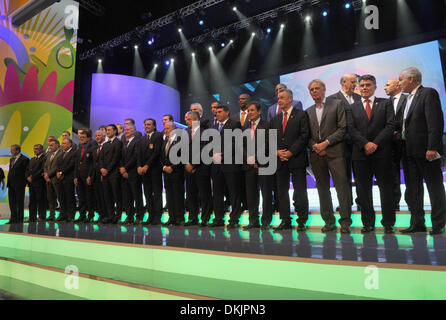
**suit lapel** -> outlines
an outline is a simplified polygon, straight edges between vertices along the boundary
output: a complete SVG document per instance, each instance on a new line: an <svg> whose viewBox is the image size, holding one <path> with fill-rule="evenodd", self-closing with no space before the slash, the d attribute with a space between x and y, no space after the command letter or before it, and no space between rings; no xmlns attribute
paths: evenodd
<svg viewBox="0 0 446 320"><path fill-rule="evenodd" d="M397 106L396 112L395 113L395 117L403 108L403 112L404 112L404 108L407 102L407 96L403 95L401 95L399 102Z"/></svg>
<svg viewBox="0 0 446 320"><path fill-rule="evenodd" d="M358 111L362 116L365 119L363 120L369 121L367 114L361 100L360 102L356 102L352 105L352 109L357 109L357 113Z"/></svg>
<svg viewBox="0 0 446 320"><path fill-rule="evenodd" d="M380 102L376 97L373 105L371 114L369 122L370 121L372 121L376 110L376 113L378 108L379 108Z"/></svg>
<svg viewBox="0 0 446 320"><path fill-rule="evenodd" d="M417 91L413 99L409 110L407 116L406 121L410 118L413 112L413 111L417 105L420 96L423 90L423 86L420 86L420 87ZM407 100L406 101L406 106L407 104ZM406 98L408 99L410 98Z"/></svg>
<svg viewBox="0 0 446 320"><path fill-rule="evenodd" d="M321 122L319 126L319 129L323 127L323 124L327 116L329 110L328 110L330 107L330 102L327 102L326 100L325 105L323 111L322 117L321 118Z"/></svg>

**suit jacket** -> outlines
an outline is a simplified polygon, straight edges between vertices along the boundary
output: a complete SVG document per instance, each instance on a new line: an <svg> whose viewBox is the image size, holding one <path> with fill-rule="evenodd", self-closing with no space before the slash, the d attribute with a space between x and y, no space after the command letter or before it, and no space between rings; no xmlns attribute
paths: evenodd
<svg viewBox="0 0 446 320"><path fill-rule="evenodd" d="M283 134L283 113L279 114L271 120L270 129L277 129L277 137L278 141L277 146L278 150L289 150L293 155L288 162L289 168L305 168L308 164L308 159L306 149L310 135L308 116L304 111L292 108L291 111L285 132ZM281 161L278 158L278 169L281 165Z"/></svg>
<svg viewBox="0 0 446 320"><path fill-rule="evenodd" d="M148 171L149 174L152 170L161 170L160 158L163 141L163 134L159 132L154 132L149 140L147 135L142 137L139 141L138 145L137 160L137 167L143 167L147 164L149 168Z"/></svg>
<svg viewBox="0 0 446 320"><path fill-rule="evenodd" d="M264 120L260 119L259 123L258 123L253 136L255 148L255 154L250 156L254 156L255 163L260 166L261 166L258 161L257 153L259 152L263 154L268 154L269 140L269 132L270 126L268 122ZM252 165L247 163L248 151L247 142L248 141L244 140L243 147L243 159L244 163L242 169L245 171L252 169ZM257 139L257 134L259 129L265 130L265 141L264 145L259 145ZM252 122L248 121L242 129L243 131L248 130L252 131ZM253 142L250 135L249 139L251 143Z"/></svg>
<svg viewBox="0 0 446 320"><path fill-rule="evenodd" d="M93 145L92 152L92 168L89 175L92 179L92 182L100 182L101 176L102 175L100 171L102 167L101 158L102 160L103 154L102 156L104 149L102 148L98 153L99 146L96 142L96 145Z"/></svg>
<svg viewBox="0 0 446 320"><path fill-rule="evenodd" d="M362 102L356 102L347 110L347 122L349 131L353 142L352 159L355 160L365 160L369 158L383 158L391 156L391 144L393 133L395 128L393 107L389 99L375 98L370 120L368 118ZM375 153L370 156L366 156L364 149L364 147L368 142L372 142L378 145L378 148Z"/></svg>
<svg viewBox="0 0 446 320"><path fill-rule="evenodd" d="M166 149L169 139L164 140L163 143L160 156L161 167L168 166L172 167L173 171L171 175L178 174L182 175L183 173L183 165L181 164L172 164L169 157L173 146L178 143L179 143L180 139L180 137L176 136L167 150Z"/></svg>
<svg viewBox="0 0 446 320"><path fill-rule="evenodd" d="M343 102L344 105L349 106L350 106L350 104L347 100L344 95L341 91L338 91L338 92L327 97L325 98L330 99L337 99ZM361 96L358 94L354 92L353 91L352 95L354 102L361 102Z"/></svg>
<svg viewBox="0 0 446 320"><path fill-rule="evenodd" d="M54 152L57 153L56 154L52 161L51 159L53 152L51 152L47 155L45 164L44 169L44 173L47 173L52 183L58 183L57 174L57 173L61 166L63 155L64 152L62 148L60 148Z"/></svg>
<svg viewBox="0 0 446 320"><path fill-rule="evenodd" d="M235 122L239 122L240 124L240 128L242 127L241 124L241 115L240 111L238 112L232 116L231 115L230 120L234 121ZM246 108L246 113L245 124L249 121L248 117L248 113Z"/></svg>
<svg viewBox="0 0 446 320"><path fill-rule="evenodd" d="M39 157L41 158L36 157L32 158L29 162L29 164L26 171L25 176L27 178L31 176L32 177L32 181L31 183L27 182L29 186L37 187L41 186L45 184L45 181L43 177L45 160L45 155L43 154Z"/></svg>
<svg viewBox="0 0 446 320"><path fill-rule="evenodd" d="M241 129L241 125L240 121L236 121L232 119L228 119L222 129L220 133L221 139L222 164L218 164L212 165L212 170L220 169L224 172L236 172L241 170L241 164L235 164L236 153L243 153L242 146L237 145L235 138L232 138L232 147L231 154L232 160L231 164L225 164L225 158L224 160L225 154L224 156L225 145L229 145L229 142L226 142L224 135L225 130L230 130ZM218 130L218 124L216 128Z"/></svg>
<svg viewBox="0 0 446 320"><path fill-rule="evenodd" d="M109 141L103 144L101 153L100 154L101 156L99 160L100 162L101 168L105 168L108 172L108 176L119 176L119 170L122 154L122 149L123 145L121 141L117 137L111 142Z"/></svg>
<svg viewBox="0 0 446 320"><path fill-rule="evenodd" d="M347 121L344 107L341 101L336 99L326 100L321 119L321 124L319 127L316 111L316 104L306 110L309 119L310 131L309 147L311 152L314 145L328 140L330 143L326 150L327 156L331 158L340 157L344 157L344 137L347 130Z"/></svg>
<svg viewBox="0 0 446 320"><path fill-rule="evenodd" d="M421 86L417 91L414 97L406 118L405 126L406 138L406 149L407 155L418 158L425 158L427 150L436 150L441 156L443 153L443 143L442 141L444 129L444 117L438 92L435 89Z"/></svg>
<svg viewBox="0 0 446 320"><path fill-rule="evenodd" d="M205 118L200 118L200 128L203 130L210 128L211 124L209 120Z"/></svg>
<svg viewBox="0 0 446 320"><path fill-rule="evenodd" d="M193 166L196 171L195 172L196 175L209 175L210 173L210 166L205 164L201 161L201 153L203 149L207 144L207 142L203 141L201 141L201 136L204 130L208 129L209 128L204 128L200 126L200 127L195 133L192 139L191 138L191 129L187 127L186 131L189 137L189 142L188 146L189 154L189 163ZM193 158L197 156L198 155L194 154L193 143L197 140L198 140L200 149L199 150L200 155L199 159L199 163L193 163ZM186 174L190 174L188 173L186 172Z"/></svg>
<svg viewBox="0 0 446 320"><path fill-rule="evenodd" d="M75 168L74 177L78 179L82 179L84 180L93 175L93 156L95 148L91 141L84 145L79 145L76 151L75 158ZM84 148L84 153L81 158L82 152L82 148Z"/></svg>
<svg viewBox="0 0 446 320"><path fill-rule="evenodd" d="M141 132L137 131L135 133L135 138L139 138L138 139L142 137L143 136ZM122 139L120 139L123 144L126 142L126 138L124 133L121 138ZM118 137L117 137L118 139L120 138Z"/></svg>
<svg viewBox="0 0 446 320"><path fill-rule="evenodd" d="M396 114L394 110L395 120L395 131L401 132L402 128L403 120L404 113L407 102L407 95L402 94L398 103L396 112ZM390 99L389 99L392 104L392 108L393 106L393 102L391 97Z"/></svg>
<svg viewBox="0 0 446 320"><path fill-rule="evenodd" d="M267 115L267 120L268 122L272 120L277 114L277 108L278 104L277 103L269 107ZM292 107L299 110L303 110L303 106L301 101L293 100L292 103Z"/></svg>
<svg viewBox="0 0 446 320"><path fill-rule="evenodd" d="M26 179L25 174L29 163L29 159L22 154L21 155L16 161L13 167L11 169L11 161L10 164L9 170L8 174L7 185L8 188L23 187L23 189L26 185Z"/></svg>
<svg viewBox="0 0 446 320"><path fill-rule="evenodd" d="M67 183L73 183L74 178L76 150L72 149L68 152L63 151L62 155L62 159L60 163L60 167L57 172L62 172L63 177L62 181L63 181Z"/></svg>
<svg viewBox="0 0 446 320"><path fill-rule="evenodd" d="M129 143L125 142L123 145L121 162L120 167L124 167L129 176L129 179L135 179L138 177L137 170L137 152L139 144L140 139L135 136L131 142Z"/></svg>

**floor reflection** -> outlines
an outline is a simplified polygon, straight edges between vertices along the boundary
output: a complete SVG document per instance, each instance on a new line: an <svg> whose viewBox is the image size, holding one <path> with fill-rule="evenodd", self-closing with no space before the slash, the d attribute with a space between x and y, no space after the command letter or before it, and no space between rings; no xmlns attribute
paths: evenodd
<svg viewBox="0 0 446 320"><path fill-rule="evenodd" d="M7 232L47 236L146 245L165 246L218 251L320 259L425 265L446 265L446 237L442 235L433 237L425 234L403 235L398 234L386 235L378 230L374 233L364 235L360 233L359 229L353 229L351 234L342 234L334 232L326 234L321 233L319 229L311 229L305 232L290 230L275 234L272 230L266 231L256 230L244 231L242 229L228 230L224 228L172 227L132 226L54 223L43 222L39 223L1 226L0 231Z"/></svg>

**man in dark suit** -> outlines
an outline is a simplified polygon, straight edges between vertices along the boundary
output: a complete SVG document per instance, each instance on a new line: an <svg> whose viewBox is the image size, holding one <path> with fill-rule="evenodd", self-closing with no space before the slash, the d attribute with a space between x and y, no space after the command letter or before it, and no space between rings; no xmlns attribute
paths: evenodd
<svg viewBox="0 0 446 320"><path fill-rule="evenodd" d="M61 213L57 221L62 222L62 221L71 222L74 220L75 214L75 193L74 178L75 160L76 152L73 148L73 144L71 139L63 139L62 144L63 153L61 162L57 174L57 178L60 182L60 196Z"/></svg>
<svg viewBox="0 0 446 320"><path fill-rule="evenodd" d="M241 214L241 164L235 164L236 153L241 153L243 149L238 149L237 143L235 142L235 138L232 138L232 149L230 153L233 160L224 158L225 145L229 145L229 141L225 141L224 131L228 129L228 133L236 129L241 129L240 121L229 119L230 112L228 106L218 106L216 115L218 122L217 130L219 130L221 138L221 153L217 153L213 154L213 163L211 166L211 170L213 190L213 204L215 217L213 223L208 226L213 227L224 226L224 216L225 212L224 203L225 186L228 188L229 196L231 203L232 211L230 215L230 221L227 228L236 228L239 226L238 221Z"/></svg>
<svg viewBox="0 0 446 320"><path fill-rule="evenodd" d="M132 125L125 125L125 133L126 141L123 146L120 171L123 183L123 193L124 205L127 215L125 222L125 224L139 224L143 222L144 216L144 209L142 195L142 187L140 178L137 172L137 154L139 139L135 136L136 128ZM136 220L134 218L136 212Z"/></svg>
<svg viewBox="0 0 446 320"><path fill-rule="evenodd" d="M217 128L218 124L218 120L216 119L217 107L221 104L217 101L215 101L211 103L211 111L213 116L209 123L211 128L212 127Z"/></svg>
<svg viewBox="0 0 446 320"><path fill-rule="evenodd" d="M401 231L405 233L420 232L426 232L423 203L424 195L423 179L425 180L428 190L432 208L431 215L432 225L431 236L444 233L446 218L446 199L441 166L441 159L443 152L443 145L442 141L444 129L444 117L438 92L434 88L422 87L422 74L417 68L409 68L402 71L399 78L402 91L409 94L406 107L404 111L402 128L403 150L408 166L409 176L408 193L409 205L411 212L411 224L409 228Z"/></svg>
<svg viewBox="0 0 446 320"><path fill-rule="evenodd" d="M94 217L94 191L92 178L93 170L93 156L95 147L91 142L91 137L92 135L91 130L84 130L78 134L80 141L78 148L76 151L75 162L75 166L74 183L76 187L79 201L79 218L75 221L76 223L91 222ZM86 216L88 211L88 217Z"/></svg>
<svg viewBox="0 0 446 320"><path fill-rule="evenodd" d="M278 103L275 103L268 108L267 119L268 123L269 122L277 115L281 113L281 111L278 105ZM293 100L292 103L292 107L297 109L299 110L303 110L303 106L301 101L297 100ZM275 89L275 98L281 90L288 89L286 85L284 84L278 84Z"/></svg>
<svg viewBox="0 0 446 320"><path fill-rule="evenodd" d="M104 184L102 183L103 179L102 172L101 174L103 151L103 147L105 143L105 132L101 130L97 130L95 134L95 139L96 145L93 145L92 158L92 168L87 178L89 178L93 186L95 202L95 206L99 214L99 219L93 223L97 223L103 221L107 218L107 207L105 203Z"/></svg>
<svg viewBox="0 0 446 320"><path fill-rule="evenodd" d="M309 210L306 177L306 168L308 164L307 151L306 147L308 143L310 133L307 114L303 111L293 108L292 107L293 94L291 90L285 89L278 93L278 103L282 113L278 115L271 120L270 127L277 130L277 142L278 170L276 174L278 189L280 218L282 222L276 231L291 229L289 189L291 176L294 189L294 196L295 210L298 215L298 231L305 231Z"/></svg>
<svg viewBox="0 0 446 320"><path fill-rule="evenodd" d="M45 158L43 146L37 143L34 147L34 151L35 157L30 160L28 167L26 171L27 183L28 181L30 199L29 202L29 222L33 223L37 221L41 222L45 220L46 216L46 186L45 181L43 177L44 171Z"/></svg>
<svg viewBox="0 0 446 320"><path fill-rule="evenodd" d="M402 150L402 143L401 134L403 117L405 106L407 103L407 96L403 94L399 85L399 80L395 78L387 80L384 90L389 97L393 107L395 119L395 129L392 142L392 166L394 190L394 204L396 212L400 210L399 204L401 199L401 163L403 151ZM408 183L408 176L405 176L405 182ZM408 199L406 191L405 196L406 204ZM403 161L403 166L405 166L405 161Z"/></svg>
<svg viewBox="0 0 446 320"><path fill-rule="evenodd" d="M8 175L7 182L9 203L11 214L10 220L7 224L19 223L23 223L24 219L24 199L25 195L26 179L25 175L29 162L28 158L21 154L21 147L18 145L12 145L10 149L12 157L11 156Z"/></svg>
<svg viewBox="0 0 446 320"><path fill-rule="evenodd" d="M212 213L212 193L210 175L210 166L205 164L201 160L201 152L205 144L200 138L203 128L202 129L199 114L191 111L186 113L185 120L188 127L187 131L189 138L189 142L188 146L189 152L189 162L184 166L185 170L186 190L186 196L189 212L189 219L185 226L198 225L198 217L200 206L202 207L201 224L202 227L207 226L210 217ZM196 142L197 150L193 148Z"/></svg>
<svg viewBox="0 0 446 320"><path fill-rule="evenodd" d="M373 204L373 176L375 176L379 187L380 193L382 213L382 219L381 223L385 229L385 234L394 233L393 227L395 223L395 210L393 196L393 184L391 172L391 158L392 138L395 128L393 107L389 100L375 97L376 83L375 77L371 75L364 75L360 79L361 102L357 102L347 109L347 115L348 129L353 142L352 156L353 164L356 173L357 187L361 209L361 214L363 226L362 233L367 233L375 230L375 212Z"/></svg>
<svg viewBox="0 0 446 320"><path fill-rule="evenodd" d="M137 172L142 178L144 189L144 193L149 213L147 224L154 225L158 225L161 223L162 213L162 169L160 160L160 156L163 142L163 135L156 130L156 121L150 118L143 121L146 134L140 141L138 145L139 150L137 153Z"/></svg>
<svg viewBox="0 0 446 320"><path fill-rule="evenodd" d="M352 107L354 103L361 101L361 96L354 92L356 88L357 84L357 75L355 74L350 73L342 75L340 82L341 86L341 90L334 94L327 97L327 99L336 99L341 100L345 109ZM344 138L346 166L346 171L347 177L349 184L349 196L351 205L353 204L352 187L352 171L356 182L356 176L354 170L352 166L352 153L353 143L347 126L347 131ZM360 210L359 203L359 196L357 193L357 197L355 201L358 206L358 210Z"/></svg>
<svg viewBox="0 0 446 320"><path fill-rule="evenodd" d="M128 126L134 126L135 128L135 137L139 139L141 136L142 138L142 133L136 130L135 120L130 118L126 119L125 118L124 124L124 128ZM120 139L119 139L118 135L119 131L120 130L118 130L116 135L120 141L121 139L122 143L124 143L126 142L125 131L124 129L124 135L123 133Z"/></svg>
<svg viewBox="0 0 446 320"><path fill-rule="evenodd" d="M60 193L61 191L60 182L57 178L57 172L61 165L63 155L63 151L58 140L56 139L51 139L49 143L50 152L47 154L45 163L44 168L44 178L46 182L47 192L48 206L50 213L46 221L54 221L56 217L55 216L56 202L57 204L58 199L60 204L61 195Z"/></svg>
<svg viewBox="0 0 446 320"><path fill-rule="evenodd" d="M315 177L319 196L321 215L325 222L322 232L327 232L336 230L336 224L330 190L330 174L332 176L340 205L340 212L341 218L339 222L341 226L341 233L350 233L351 217L351 208L348 190L348 182L345 165L344 146L344 136L347 129L345 110L340 100L334 99L325 100L326 85L320 80L313 80L309 85L310 94L315 102L315 104L306 110L309 118L310 132L311 133L309 142L310 154L310 160Z"/></svg>
<svg viewBox="0 0 446 320"><path fill-rule="evenodd" d="M182 164L173 164L170 159L170 154L172 146L179 142L179 137L172 132L176 129L175 124L171 122L166 123L164 132L166 139L163 143L160 157L164 178L164 182L166 193L167 203L169 215L169 220L164 224L176 226L184 225L184 173Z"/></svg>
<svg viewBox="0 0 446 320"><path fill-rule="evenodd" d="M248 130L249 134L248 140L244 144L243 152L244 156L244 163L243 168L246 190L242 190L246 195L249 214L249 225L244 228L244 230L259 228L259 187L262 194L262 206L263 212L261 221L261 225L262 230L269 230L272 219L273 208L272 205L272 185L273 175L259 175L259 168L261 165L258 160L257 154L261 151L265 156L268 152L269 140L269 123L261 119L261 107L260 103L256 101L251 101L248 107L248 120L243 129L244 131ZM259 130L265 130L265 141L260 144L258 140L258 134ZM249 148L249 143L252 149Z"/></svg>
<svg viewBox="0 0 446 320"><path fill-rule="evenodd" d="M123 143L116 137L117 129L115 125L111 124L106 127L106 133L109 140L103 145L100 158L102 179L106 208L106 218L100 221L105 224L110 223L116 224L119 221L122 215L123 208L122 204L121 179L119 170L122 153Z"/></svg>

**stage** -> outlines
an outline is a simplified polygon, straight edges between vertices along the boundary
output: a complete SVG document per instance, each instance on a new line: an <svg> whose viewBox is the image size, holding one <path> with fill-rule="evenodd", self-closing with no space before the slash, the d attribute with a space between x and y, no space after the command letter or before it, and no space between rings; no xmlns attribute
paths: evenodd
<svg viewBox="0 0 446 320"><path fill-rule="evenodd" d="M320 233L320 227L311 227L305 232L299 232L295 229L281 232L219 228L127 226L62 223L44 223L19 225L4 225L0 227L0 290L20 299L155 299L160 300L195 299L241 299L245 300L272 299L446 299L446 237L442 235L432 237L424 233L409 235L385 235L379 227L374 233L363 235L358 227L353 227L350 236L338 232Z"/></svg>

